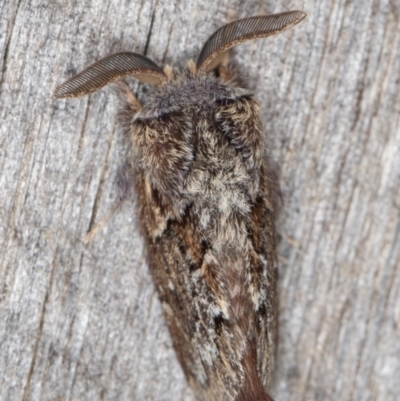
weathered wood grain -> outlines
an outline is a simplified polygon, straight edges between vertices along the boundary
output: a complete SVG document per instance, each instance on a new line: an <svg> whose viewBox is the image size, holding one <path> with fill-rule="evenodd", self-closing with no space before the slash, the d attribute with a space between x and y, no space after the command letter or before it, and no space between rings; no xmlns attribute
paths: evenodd
<svg viewBox="0 0 400 401"><path fill-rule="evenodd" d="M158 0L130 2L100 0L55 2L4 0L0 3L0 334L0 400L192 400L173 351L144 259L132 201L127 201L87 246L80 242L84 235L114 207L117 198L115 178L127 152L116 122L117 101L107 88L87 98L53 102L50 97L55 86L101 57L117 51L134 51L150 56L156 63L182 65L189 57L196 57L207 36L227 21L229 9L238 17L297 9L305 10L309 16L302 24L277 37L243 45L235 51L260 102L271 155L280 169L284 204L278 227L280 235L280 339L273 393L280 401L299 400L393 401L400 399L400 3L394 0L322 1L213 1L191 2ZM149 89L132 81L132 86L143 102Z"/></svg>

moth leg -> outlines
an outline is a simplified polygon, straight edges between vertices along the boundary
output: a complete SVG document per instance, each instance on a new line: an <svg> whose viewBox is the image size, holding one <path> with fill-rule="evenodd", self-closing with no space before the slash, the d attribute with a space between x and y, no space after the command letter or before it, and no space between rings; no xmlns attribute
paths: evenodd
<svg viewBox="0 0 400 401"><path fill-rule="evenodd" d="M99 233L108 223L114 216L119 207L118 203L112 207L112 208L102 219L91 228L90 229L82 239L82 243L86 245L87 244L91 241L93 237Z"/></svg>
<svg viewBox="0 0 400 401"><path fill-rule="evenodd" d="M248 89L249 85L247 77L243 72L240 64L236 62L235 58L231 56L231 50L229 50L220 56L222 61L216 69L216 73L219 78L223 81L227 83L232 86Z"/></svg>
<svg viewBox="0 0 400 401"><path fill-rule="evenodd" d="M87 233L82 239L82 241L85 245L90 242L92 238L96 235L104 228L120 209L126 200L132 199L133 195L133 186L132 173L133 175L132 166L128 163L120 168L117 173L116 182L117 198L114 204L111 208L101 220L92 227L91 227Z"/></svg>
<svg viewBox="0 0 400 401"><path fill-rule="evenodd" d="M111 208L101 220L90 228L86 235L82 238L82 242L85 244L89 243L93 237L99 233L109 222L115 215L125 201L129 198L132 193L133 185L133 181L131 178L133 174L132 166L127 162L118 170L116 180L117 198L114 205ZM117 94L121 104L119 114L119 118L124 134L125 138L129 138L129 134L131 127L132 121L135 115L140 110L141 105L127 84L121 80L112 84L112 88L115 94Z"/></svg>
<svg viewBox="0 0 400 401"><path fill-rule="evenodd" d="M225 82L231 82L233 78L233 76L229 67L230 58L228 52L224 52L221 56L222 60L218 67L218 74L221 80Z"/></svg>
<svg viewBox="0 0 400 401"><path fill-rule="evenodd" d="M133 93L130 88L125 82L121 80L122 81L117 81L112 84L112 88L114 93L118 96L119 100L122 104L123 110L130 113L132 117L140 110L142 106Z"/></svg>

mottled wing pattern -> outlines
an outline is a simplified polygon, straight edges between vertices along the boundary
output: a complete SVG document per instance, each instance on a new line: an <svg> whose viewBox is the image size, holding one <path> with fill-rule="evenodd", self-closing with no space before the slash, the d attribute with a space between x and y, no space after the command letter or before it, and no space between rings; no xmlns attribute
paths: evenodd
<svg viewBox="0 0 400 401"><path fill-rule="evenodd" d="M252 362L264 385L268 379L270 369L272 333L274 326L275 278L275 244L272 212L266 178L263 171L263 145L258 106L251 96L223 101L206 110L185 110L193 122L193 134L175 133L177 137L191 140L186 149L197 149L193 158L180 156L187 162L179 165L185 168L185 191L194 195L183 200L184 207L178 215L169 201L157 187L158 177L154 182L149 171L139 168L137 183L138 204L148 243L149 264L160 298L178 357L187 378L199 400L237 400L241 391L253 391L250 375L257 372L249 372L244 360L250 351L257 352L258 363ZM228 199L235 198L227 217L218 207L225 201L224 192L230 192ZM154 125L154 121L141 121L135 127L142 132L136 136L141 137ZM228 182L218 182L218 171L225 169L224 176ZM205 192L196 200L197 184ZM220 194L215 194L219 185L224 185ZM159 132L160 137L167 137L168 133Z"/></svg>
<svg viewBox="0 0 400 401"><path fill-rule="evenodd" d="M250 259L252 288L254 288L254 303L256 306L256 326L258 329L258 336L256 348L259 373L264 387L266 387L271 376L273 364L273 352L276 346L277 324L277 297L276 290L277 268L274 231L274 212L271 206L271 195L268 183L268 178L262 174L266 170L262 167L260 193L255 202L252 211L249 227L249 238L253 247Z"/></svg>
<svg viewBox="0 0 400 401"><path fill-rule="evenodd" d="M243 96L235 101L228 100L222 101L217 114L217 124L240 154L246 164L249 175L253 181L258 183L253 196L251 210L246 220L247 224L249 255L250 294L255 312L255 332L258 336L254 345L258 353L257 357L259 373L265 388L270 377L273 360L272 351L276 341L277 319L276 313L277 309L276 283L277 275L277 269L274 218L276 214L272 200L275 196L272 191L268 169L266 163L264 144L264 134L262 130L258 104L252 96Z"/></svg>

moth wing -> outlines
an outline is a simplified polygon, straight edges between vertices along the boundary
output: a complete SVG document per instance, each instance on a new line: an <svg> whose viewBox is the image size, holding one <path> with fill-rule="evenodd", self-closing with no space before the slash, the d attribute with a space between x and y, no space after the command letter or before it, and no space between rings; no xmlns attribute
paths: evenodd
<svg viewBox="0 0 400 401"><path fill-rule="evenodd" d="M262 383L266 389L273 370L274 354L277 343L277 297L276 290L277 270L276 247L274 233L270 228L274 226L275 212L271 204L271 192L267 178L264 174L266 170L262 168L261 177L260 193L265 194L259 196L254 203L249 228L249 240L252 250L250 253L250 263L253 299L255 312L254 319L257 349L257 355L258 369Z"/></svg>
<svg viewBox="0 0 400 401"><path fill-rule="evenodd" d="M152 190L143 174L137 182L137 190L142 219L147 224L146 230L149 234L147 247L150 270L162 305L178 360L191 387L195 392L198 399L206 401L217 401L226 395L224 387L214 385L216 381L221 380L219 376L225 372L225 368L220 360L211 360L210 354L226 354L223 349L217 349L214 327L215 323L209 321L208 310L205 302L216 304L215 298L200 275L200 271L207 250L202 241L189 216L191 210L179 221L169 218L164 206L160 204L158 194ZM168 226L163 226L164 222L169 220Z"/></svg>
<svg viewBox="0 0 400 401"><path fill-rule="evenodd" d="M247 167L249 174L258 185L254 187L253 200L251 210L247 224L249 255L249 262L250 292L249 296L253 301L254 321L258 368L264 387L266 387L272 371L273 356L272 352L276 341L277 328L276 303L276 283L277 269L276 248L274 233L274 217L276 213L277 184L273 185L274 181L264 153L264 134L262 127L258 103L252 96L245 95L239 98L221 103L216 114L216 123L228 140L238 151Z"/></svg>
<svg viewBox="0 0 400 401"><path fill-rule="evenodd" d="M235 329L221 314L211 317L209 313L210 307L217 309L221 301L229 303L229 299L219 288L218 295L214 296L211 286L202 279L200 270L212 270L204 261L208 252L201 244L201 239L188 219L184 218L181 222L174 221L157 241L149 246L150 267L161 299L178 359L192 388L196 389L196 394L203 394L204 400L219 400L224 392L218 393L221 389L215 383L232 374L231 368L227 369L227 359L240 361L240 356L233 358L238 349L232 340L227 340L229 330L233 333ZM252 284L252 293L256 294L252 324L257 356L257 368L262 384L267 388L273 369L273 352L276 339L277 320L276 311L276 268L275 239L271 232L271 228L274 224L274 212L269 201L268 185L266 177L260 186L265 195L260 195L254 203L248 226L248 241L250 245L249 266ZM208 366L205 358L207 353L218 355ZM231 383L244 383L244 377ZM241 376L241 367L237 365L237 375ZM203 358L198 351L202 349L206 350ZM179 286L186 291L178 291ZM193 279L197 274L199 279ZM231 387L232 392L237 391Z"/></svg>

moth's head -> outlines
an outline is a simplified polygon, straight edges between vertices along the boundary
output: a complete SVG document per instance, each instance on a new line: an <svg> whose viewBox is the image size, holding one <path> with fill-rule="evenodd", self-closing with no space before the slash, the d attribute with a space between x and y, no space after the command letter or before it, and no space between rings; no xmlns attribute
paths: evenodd
<svg viewBox="0 0 400 401"><path fill-rule="evenodd" d="M111 55L94 64L56 88L53 97L58 98L78 97L89 94L112 82L129 75L135 77L140 81L158 86L174 80L174 74L172 68L167 66L163 69L146 57L135 53L125 52ZM251 17L235 21L220 28L207 40L196 62L189 62L189 70L194 75L206 74L221 64L227 51L234 46L248 40L275 35L295 25L305 18L306 14L301 11L291 11L283 13L265 16Z"/></svg>

